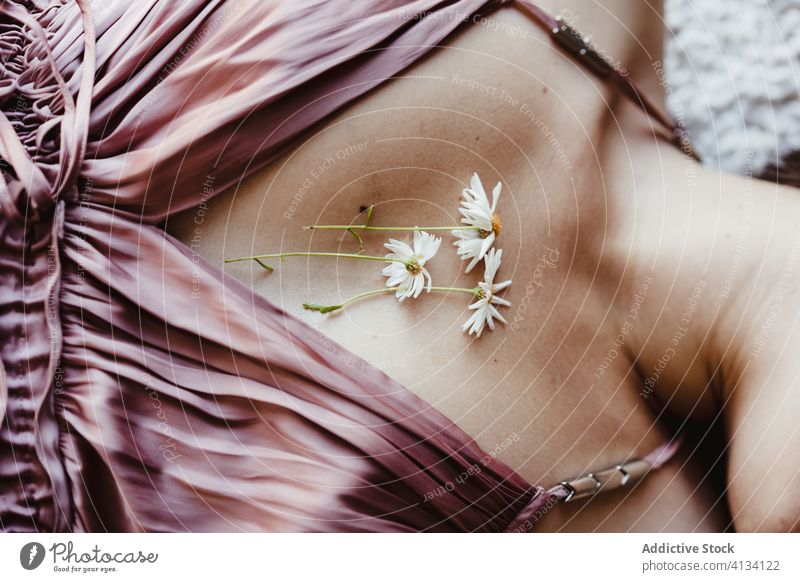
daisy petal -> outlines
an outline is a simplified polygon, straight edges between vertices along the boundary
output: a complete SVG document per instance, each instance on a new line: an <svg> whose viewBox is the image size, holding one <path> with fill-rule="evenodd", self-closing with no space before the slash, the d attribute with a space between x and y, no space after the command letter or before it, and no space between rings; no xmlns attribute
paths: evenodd
<svg viewBox="0 0 800 582"><path fill-rule="evenodd" d="M472 312L462 327L463 331L480 337L486 326L492 331L496 328L495 320L507 325L506 320L496 306L511 307L511 302L497 295L498 292L508 288L511 284L511 279L495 285L494 279L500 266L502 258L502 250L491 248L485 255L483 259L485 269L483 280L478 283L479 299L467 307ZM467 271L475 265L470 264ZM461 252L462 244L459 248L459 255Z"/></svg>
<svg viewBox="0 0 800 582"><path fill-rule="evenodd" d="M499 218L495 213L502 185L499 181L492 191L492 201L490 205L486 192L478 175L474 173L470 179L470 187L463 190L460 211L462 217L460 222L472 228L464 230L453 230L452 235L458 238L459 256L462 261L469 261L465 272L469 272L478 262L482 260L495 242L500 226ZM476 244L465 244L467 241L476 241Z"/></svg>

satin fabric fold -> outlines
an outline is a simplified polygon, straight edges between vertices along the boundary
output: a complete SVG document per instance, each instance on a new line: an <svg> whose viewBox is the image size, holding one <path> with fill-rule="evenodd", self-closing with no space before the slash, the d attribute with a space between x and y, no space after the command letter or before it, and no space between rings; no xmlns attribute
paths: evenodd
<svg viewBox="0 0 800 582"><path fill-rule="evenodd" d="M285 151L318 121L412 64L477 11L491 11L502 2L481 0L345 2L169 1L32 4L4 2L0 11L3 195L0 267L0 326L4 339L0 385L0 528L18 531L503 531L537 491L409 391L202 260L158 227L160 220L203 201L209 175L218 194Z"/></svg>

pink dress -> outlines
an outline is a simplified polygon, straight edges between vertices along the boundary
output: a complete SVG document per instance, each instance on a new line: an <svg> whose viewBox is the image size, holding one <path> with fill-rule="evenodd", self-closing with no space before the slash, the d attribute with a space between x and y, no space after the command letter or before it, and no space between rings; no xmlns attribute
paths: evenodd
<svg viewBox="0 0 800 582"><path fill-rule="evenodd" d="M158 226L164 219L224 191L289 148L314 124L413 63L477 11L487 13L503 3L496 0L265 1L247 0L176 2L167 0L33 1L0 3L0 104L0 188L0 356L0 529L18 531L504 531L544 501L543 493L479 447L457 426L394 381L208 263Z"/></svg>

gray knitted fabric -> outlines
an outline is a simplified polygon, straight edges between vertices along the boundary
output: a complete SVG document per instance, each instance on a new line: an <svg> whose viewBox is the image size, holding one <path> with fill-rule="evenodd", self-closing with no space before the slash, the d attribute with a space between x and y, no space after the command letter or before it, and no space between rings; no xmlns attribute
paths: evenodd
<svg viewBox="0 0 800 582"><path fill-rule="evenodd" d="M800 0L666 0L666 21L672 36L666 46L665 69L670 88L668 105L674 117L682 121L690 132L691 141L706 163L737 173L758 173L767 165L800 148Z"/></svg>

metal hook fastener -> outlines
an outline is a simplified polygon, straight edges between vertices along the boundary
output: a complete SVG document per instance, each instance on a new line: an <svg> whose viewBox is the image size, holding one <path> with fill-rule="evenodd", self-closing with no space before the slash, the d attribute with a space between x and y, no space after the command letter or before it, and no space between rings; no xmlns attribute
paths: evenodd
<svg viewBox="0 0 800 582"><path fill-rule="evenodd" d="M610 75L614 71L612 67L593 45L588 37L582 34L574 28L565 22L560 15L555 18L557 25L551 31L552 38L558 45L584 63L597 74L603 77Z"/></svg>
<svg viewBox="0 0 800 582"><path fill-rule="evenodd" d="M568 482L564 481L559 483L569 490L568 496L563 500L566 502L595 495L603 487L603 482L596 477L594 473L590 473L585 476L579 478Z"/></svg>
<svg viewBox="0 0 800 582"><path fill-rule="evenodd" d="M591 473L573 480L559 483L568 490L568 495L562 502L567 502L593 496L603 490L611 490L634 483L646 475L651 467L650 463L639 458L603 471Z"/></svg>

